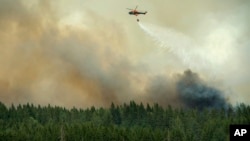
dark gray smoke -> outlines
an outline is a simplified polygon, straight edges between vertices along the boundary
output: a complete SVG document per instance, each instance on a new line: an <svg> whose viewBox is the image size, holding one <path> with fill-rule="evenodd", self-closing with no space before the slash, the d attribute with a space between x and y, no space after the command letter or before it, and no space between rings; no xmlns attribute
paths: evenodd
<svg viewBox="0 0 250 141"><path fill-rule="evenodd" d="M179 96L181 100L187 107L192 108L204 109L205 108L214 108L218 109L222 108L226 108L227 104L225 97L224 97L222 92L220 90L213 87L208 86L203 82L201 80L197 74L192 72L191 70L188 70L184 72L183 77L182 75L177 83L177 89Z"/></svg>

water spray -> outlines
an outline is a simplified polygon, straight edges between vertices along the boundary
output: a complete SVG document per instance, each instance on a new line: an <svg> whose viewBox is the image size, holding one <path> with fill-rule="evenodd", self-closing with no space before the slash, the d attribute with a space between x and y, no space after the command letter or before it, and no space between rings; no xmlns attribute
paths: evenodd
<svg viewBox="0 0 250 141"><path fill-rule="evenodd" d="M214 76L215 75L213 71L211 71L212 61L211 63L211 58L207 52L206 47L205 49L201 47L191 38L186 35L171 28L165 27L161 27L151 24L138 22L138 23L140 27L148 36L152 38L157 45L161 48L168 49L169 52L172 53L178 57L186 67L195 71L204 71L204 70L210 73L210 75Z"/></svg>

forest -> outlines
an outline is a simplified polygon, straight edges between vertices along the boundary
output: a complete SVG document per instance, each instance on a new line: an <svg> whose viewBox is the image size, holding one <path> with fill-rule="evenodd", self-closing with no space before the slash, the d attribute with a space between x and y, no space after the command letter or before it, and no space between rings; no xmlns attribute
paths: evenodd
<svg viewBox="0 0 250 141"><path fill-rule="evenodd" d="M168 107L163 107L156 103L152 105L129 101L131 102L120 105L116 105L111 103L109 108L96 108L93 106L85 109L75 108L68 109L63 107L47 105L47 106L34 105L29 103L22 105L12 105L8 107L0 101L0 141L225 141L229 140L229 124L250 124L250 106L245 104L240 104L222 109L216 109L206 108L202 109L188 108L174 108L169 105Z"/></svg>

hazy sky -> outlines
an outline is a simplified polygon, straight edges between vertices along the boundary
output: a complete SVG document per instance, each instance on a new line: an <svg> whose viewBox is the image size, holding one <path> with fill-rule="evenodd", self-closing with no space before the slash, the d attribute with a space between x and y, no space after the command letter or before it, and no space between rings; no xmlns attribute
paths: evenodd
<svg viewBox="0 0 250 141"><path fill-rule="evenodd" d="M107 106L114 102L118 104L132 100L139 102L158 102L162 105L171 104L177 106L181 105L176 88L176 83L185 75L185 71L189 69L198 74L204 85L214 87L222 92L228 102L233 104L241 102L250 104L250 64L249 60L250 44L250 2L246 0L129 0L20 0L0 0L0 101L9 105L29 102L44 105L50 104L68 107ZM129 15L127 8L133 8L139 5L138 10L148 11L147 15L139 15L141 26L136 21L136 17Z"/></svg>

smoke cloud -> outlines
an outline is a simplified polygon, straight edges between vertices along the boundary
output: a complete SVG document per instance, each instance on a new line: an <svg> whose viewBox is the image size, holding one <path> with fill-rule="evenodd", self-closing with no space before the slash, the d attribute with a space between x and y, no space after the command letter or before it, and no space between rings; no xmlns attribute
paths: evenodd
<svg viewBox="0 0 250 141"><path fill-rule="evenodd" d="M126 62L127 59L119 55L122 50L116 50L125 46L125 39L122 34L122 29L116 24L110 25L110 21L105 22L105 20L90 12L90 16L95 20L101 20L102 24L97 24L94 28L88 27L88 29L79 29L78 31L73 27L65 25L61 25L61 21L57 12L52 10L53 3L49 3L49 1L37 1L30 7L23 2L7 1L3 0L1 3L1 16L0 21L2 29L0 32L1 39L0 58L1 62L0 81L1 102L2 101L8 104L14 103L16 104L21 103L32 102L44 105L49 103L53 105L72 106L82 107L94 105L99 106L106 106L113 102L119 101L115 93L129 93L129 86L127 85L126 72L128 66ZM103 31L103 27L111 29L117 29L107 32ZM111 60L117 60L115 63ZM96 22L91 20L89 22Z"/></svg>
<svg viewBox="0 0 250 141"><path fill-rule="evenodd" d="M191 70L188 70L184 72L184 74L178 79L180 79L177 83L177 90L180 98L184 103L187 107L194 108L202 109L207 108L216 108L218 109L227 107L227 103L222 92L218 89L213 87L208 86L203 82L201 80L198 75L198 74L193 73Z"/></svg>
<svg viewBox="0 0 250 141"><path fill-rule="evenodd" d="M216 87L201 79L198 74L191 71L191 70L187 70L182 73L177 73L172 76L163 76L165 75L158 76L154 76L147 87L146 96L148 102L152 103L156 102L164 106L171 105L175 107L196 108L201 110L205 108L211 108L216 109L227 108L228 104L228 100L223 92L220 88Z"/></svg>
<svg viewBox="0 0 250 141"><path fill-rule="evenodd" d="M158 102L162 105L197 107L200 101L199 96L206 97L208 101L215 100L200 107L218 107L223 104L222 92L232 100L249 102L249 62L248 50L249 44L249 17L248 2L226 2L229 4L214 1L204 6L202 2L195 0L186 3L187 7L182 8L183 2L157 1L146 0L141 2L118 0L108 0L104 1L94 0L89 1L47 0L0 0L0 100L8 105L15 104L21 104L29 102L44 105L48 104L69 107L109 106L111 102L119 104L133 100L137 102L152 103ZM156 27L162 27L182 32L185 37L172 40L173 48L185 48L180 43L184 43L184 40L192 38L199 49L198 59L209 60L210 66L201 68L197 65L186 65L183 59L186 53L176 54L157 50L159 45L152 41L152 37L146 36L144 31L139 28L135 18L127 14L126 8L132 8L139 4L138 10L148 10L148 15L139 17L141 21L152 23ZM195 76L192 72L188 78L186 73L180 74L188 68L197 73L204 82L199 79L192 81L192 88L185 83ZM211 79L208 74L210 71L221 74L219 78ZM238 92L237 97L227 94L228 87L234 92ZM197 99L191 99L185 96L194 94ZM193 61L193 54L189 52L189 62ZM189 49L195 53L195 48L190 44ZM203 59L206 53L211 55L210 57ZM218 88L209 84L217 84ZM222 17L228 17L221 22ZM114 7L110 8L110 5L117 5ZM210 51L211 46L215 49ZM195 93L186 92L191 90ZM219 63L214 62L219 59ZM179 78L175 76L181 74ZM189 104L193 102L197 105ZM193 5L194 1L198 3Z"/></svg>

